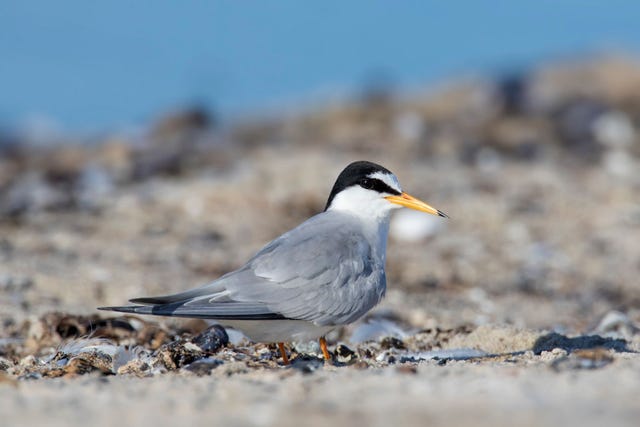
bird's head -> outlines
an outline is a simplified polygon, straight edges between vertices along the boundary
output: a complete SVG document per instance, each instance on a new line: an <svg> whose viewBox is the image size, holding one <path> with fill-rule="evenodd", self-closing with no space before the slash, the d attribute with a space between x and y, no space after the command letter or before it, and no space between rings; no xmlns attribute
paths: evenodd
<svg viewBox="0 0 640 427"><path fill-rule="evenodd" d="M393 209L404 207L447 218L447 215L416 198L402 191L398 180L394 174L380 165L366 161L358 161L350 164L339 175L333 187L324 211L335 210L346 211L360 215L374 218L387 217Z"/></svg>

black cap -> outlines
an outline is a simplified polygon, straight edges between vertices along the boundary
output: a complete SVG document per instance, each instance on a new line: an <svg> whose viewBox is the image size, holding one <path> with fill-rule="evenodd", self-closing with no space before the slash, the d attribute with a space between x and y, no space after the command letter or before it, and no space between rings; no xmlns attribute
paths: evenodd
<svg viewBox="0 0 640 427"><path fill-rule="evenodd" d="M372 162L366 161L357 161L348 165L339 175L332 189L325 207L325 211L328 209L336 195L347 188L357 185L370 190L396 195L402 194L384 182L377 179L371 179L370 176L378 172L386 174L393 175L392 172L382 166Z"/></svg>

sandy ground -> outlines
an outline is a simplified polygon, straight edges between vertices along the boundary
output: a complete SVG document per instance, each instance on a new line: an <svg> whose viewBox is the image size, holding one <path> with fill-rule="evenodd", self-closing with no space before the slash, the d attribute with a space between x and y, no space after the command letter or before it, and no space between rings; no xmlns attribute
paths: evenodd
<svg viewBox="0 0 640 427"><path fill-rule="evenodd" d="M234 426L304 425L351 424L382 426L389 425L469 425L484 426L507 425L537 426L542 425L635 426L640 412L637 402L638 382L638 357L622 357L606 369L581 371L555 371L544 363L532 362L521 366L513 363L479 363L455 362L442 366L432 362L422 363L410 372L394 367L362 371L346 368L326 368L309 375L285 369L251 372L227 376L204 377L168 375L146 379L90 376L71 380L59 379L2 386L1 410L8 425L84 425L88 422L98 426L127 425L173 425L177 422Z"/></svg>
<svg viewBox="0 0 640 427"><path fill-rule="evenodd" d="M314 425L363 423L367 425L636 425L639 414L640 369L640 140L636 129L640 119L640 72L636 65L613 63L546 70L528 83L527 103L503 87L501 99L484 85L467 85L407 102L374 100L246 125L229 130L184 131L184 118L157 124L147 142L109 140L92 147L63 146L50 151L6 152L0 161L0 412L6 425L84 425L206 423L217 425ZM451 215L450 221L398 212L393 219L388 250L388 295L367 318L327 336L335 358L329 365L316 358L317 346L302 343L288 347L295 361L292 367L283 367L273 346L252 343L199 322L135 318L96 312L98 305L122 305L129 298L180 291L205 283L237 267L265 243L322 209L333 181L343 166L356 159L376 160L395 172L406 190Z"/></svg>

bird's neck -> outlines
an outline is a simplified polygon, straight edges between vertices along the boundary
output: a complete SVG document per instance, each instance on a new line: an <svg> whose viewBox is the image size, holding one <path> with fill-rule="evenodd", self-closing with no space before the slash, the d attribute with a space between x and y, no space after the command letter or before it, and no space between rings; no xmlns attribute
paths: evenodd
<svg viewBox="0 0 640 427"><path fill-rule="evenodd" d="M370 225L371 229L367 230L369 224L365 224L365 233L371 233L371 240L374 244L375 249L378 255L382 260L383 266L386 259L386 251L388 236L390 220L390 214L388 214L380 220L375 224Z"/></svg>
<svg viewBox="0 0 640 427"><path fill-rule="evenodd" d="M379 210L375 212L352 209L330 209L331 211L338 212L344 215L348 215L356 218L361 227L363 233L371 245L378 257L384 262L386 258L386 251L389 228L391 210Z"/></svg>

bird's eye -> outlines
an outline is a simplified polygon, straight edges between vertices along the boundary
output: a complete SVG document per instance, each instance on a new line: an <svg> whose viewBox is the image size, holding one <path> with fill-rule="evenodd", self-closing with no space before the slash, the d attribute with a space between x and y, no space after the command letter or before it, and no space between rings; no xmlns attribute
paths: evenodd
<svg viewBox="0 0 640 427"><path fill-rule="evenodd" d="M360 181L360 186L366 189L372 189L374 185L373 180L365 178Z"/></svg>

